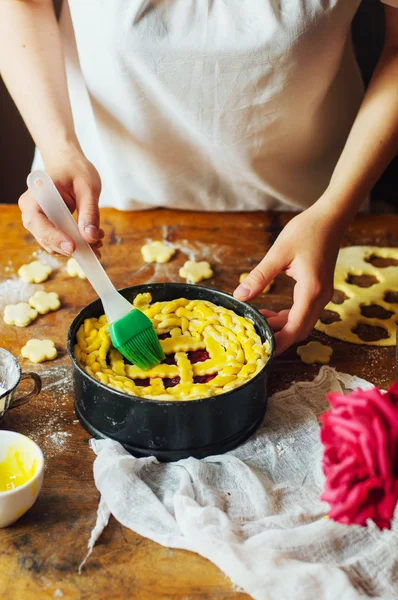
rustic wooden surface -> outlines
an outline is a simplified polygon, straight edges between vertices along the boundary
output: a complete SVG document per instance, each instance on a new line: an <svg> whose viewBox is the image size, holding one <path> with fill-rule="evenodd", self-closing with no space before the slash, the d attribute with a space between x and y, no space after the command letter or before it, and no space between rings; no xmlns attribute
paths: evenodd
<svg viewBox="0 0 398 600"><path fill-rule="evenodd" d="M39 397L27 405L8 412L0 424L1 428L15 430L32 437L43 449L46 461L45 479L41 495L32 509L11 527L0 531L0 599L7 600L61 598L84 600L90 598L107 599L172 600L249 598L245 594L235 593L228 579L210 562L192 553L166 549L131 532L112 519L79 577L77 568L85 554L88 538L95 522L99 495L94 485L92 471L94 456L88 445L89 436L75 420L70 382L70 366L65 347L68 326L78 311L95 297L88 282L69 278L65 271L66 259L51 257L39 251L39 255L57 267L47 282L34 286L23 285L16 277L20 265L30 261L39 249L32 237L21 226L16 206L1 206L0 211L0 311L5 304L28 299L32 290L39 289L59 292L63 308L58 312L39 317L36 322L24 329L6 326L0 318L0 345L18 356L23 345L30 337L45 336L54 340L59 350L59 358L54 362L35 366L19 356L23 371L34 370L43 377L43 390ZM206 285L231 292L237 284L239 274L247 271L260 260L290 216L271 214L210 214L185 213L160 210L133 214L103 209L102 220L108 242L103 252L103 263L117 287L146 282L179 281L178 270L187 255L209 260L214 268L214 277ZM315 332L312 338L326 341L335 348L331 364L337 369L364 377L380 386L386 386L394 380L394 349L357 346L333 340ZM359 216L346 233L344 245L362 244L398 246L398 216ZM292 380L312 379L320 367L303 365L292 348L276 361L271 380L271 392L287 387ZM147 239L167 239L181 249L172 261L165 265L145 265L141 257L140 248ZM280 309L290 306L292 282L283 275L278 277L270 294L254 302L258 306Z"/></svg>

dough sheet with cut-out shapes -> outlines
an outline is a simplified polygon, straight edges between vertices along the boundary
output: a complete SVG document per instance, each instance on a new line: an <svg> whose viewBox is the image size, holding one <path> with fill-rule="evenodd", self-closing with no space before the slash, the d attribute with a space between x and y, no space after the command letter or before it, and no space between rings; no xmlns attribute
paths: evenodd
<svg viewBox="0 0 398 600"><path fill-rule="evenodd" d="M372 264L373 258L388 259L392 262L398 261L398 248L362 246L353 246L340 249L336 266L334 278L334 288L346 296L342 303L330 302L325 309L339 314L340 319L331 323L325 323L318 321L315 328L331 337L352 343L383 346L396 345L396 331L398 320L398 263L383 267ZM361 326L377 328L383 328L385 338L366 341L356 333ZM366 309L375 305L384 309L386 318L374 317L365 317ZM361 287L355 284L355 278L365 276L378 281L368 287Z"/></svg>

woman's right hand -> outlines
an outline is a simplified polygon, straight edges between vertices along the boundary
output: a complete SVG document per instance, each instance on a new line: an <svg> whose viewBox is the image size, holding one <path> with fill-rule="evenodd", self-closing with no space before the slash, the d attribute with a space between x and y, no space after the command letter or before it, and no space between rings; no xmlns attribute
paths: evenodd
<svg viewBox="0 0 398 600"><path fill-rule="evenodd" d="M45 159L46 169L72 214L77 209L78 219L78 226L83 239L91 245L96 254L100 257L99 249L102 245L104 234L99 225L99 212L98 203L101 190L101 181L98 173L94 166L85 158L81 151L72 151L70 149L53 156L49 161ZM44 214L28 189L20 198L18 203L22 213L23 226L30 232L47 252L67 256L71 256L75 249L75 243L63 232L55 227Z"/></svg>

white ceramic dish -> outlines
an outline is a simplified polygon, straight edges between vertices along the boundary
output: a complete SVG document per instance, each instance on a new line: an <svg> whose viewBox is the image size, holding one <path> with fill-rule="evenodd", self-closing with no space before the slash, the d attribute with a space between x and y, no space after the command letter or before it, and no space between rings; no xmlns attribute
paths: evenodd
<svg viewBox="0 0 398 600"><path fill-rule="evenodd" d="M38 445L29 438L21 434L12 431L0 430L0 463L4 461L9 447L16 448L25 467L25 469L29 471L34 460L36 460L35 471L33 475L26 483L7 491L0 491L0 528L7 527L16 521L29 510L36 500L40 492L42 486L44 473L44 460L42 452Z"/></svg>

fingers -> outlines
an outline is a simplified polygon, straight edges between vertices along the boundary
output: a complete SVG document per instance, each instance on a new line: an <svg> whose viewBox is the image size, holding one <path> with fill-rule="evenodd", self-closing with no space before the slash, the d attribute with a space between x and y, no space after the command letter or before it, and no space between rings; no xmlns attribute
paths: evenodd
<svg viewBox="0 0 398 600"><path fill-rule="evenodd" d="M268 322L274 333L278 332L284 328L288 319L284 316L277 316L269 319L268 318Z"/></svg>
<svg viewBox="0 0 398 600"><path fill-rule="evenodd" d="M100 248L104 247L103 246L103 242L101 241L99 241L94 244L91 245L91 247L98 258L101 258L101 255Z"/></svg>
<svg viewBox="0 0 398 600"><path fill-rule="evenodd" d="M281 311L277 312L265 309L260 310L260 312L266 318L268 323L274 332L274 333L280 331L286 324L288 317L289 313L289 309L285 309Z"/></svg>
<svg viewBox="0 0 398 600"><path fill-rule="evenodd" d="M322 310L330 299L329 288L325 287L320 281L309 281L304 279L297 282L294 289L294 300L293 305L289 313L285 326L277 333L275 337L277 345L277 355L286 350L290 345L306 338L312 330L319 317Z"/></svg>
<svg viewBox="0 0 398 600"><path fill-rule="evenodd" d="M265 288L276 276L284 267L283 261L280 254L279 255L274 245L255 269L254 268L234 292L234 297L240 300L245 301L249 300L262 292Z"/></svg>
<svg viewBox="0 0 398 600"><path fill-rule="evenodd" d="M290 309L284 309L280 311L274 311L267 309L260 309L260 313L268 320L268 319L276 316L280 316L282 315L287 317L288 313L289 313Z"/></svg>
<svg viewBox="0 0 398 600"><path fill-rule="evenodd" d="M30 232L44 249L51 254L59 254L69 257L73 254L75 247L74 241L51 223L41 210L39 206L28 189L20 198L18 203L22 213L22 219L24 227ZM98 235L99 239L91 245L98 258L102 257L99 250L103 245L102 240L105 234L103 230L99 228Z"/></svg>
<svg viewBox="0 0 398 600"><path fill-rule="evenodd" d="M30 191L26 191L20 198L18 203L22 213L22 219L24 227L33 235L42 247L46 249L49 253L57 253L66 256L71 256L75 249L75 245L74 241L61 231L54 226L43 213L31 194Z"/></svg>
<svg viewBox="0 0 398 600"><path fill-rule="evenodd" d="M267 309L260 309L260 311L259 312L267 319L271 317L274 317L278 315L278 311L274 311Z"/></svg>
<svg viewBox="0 0 398 600"><path fill-rule="evenodd" d="M77 179L74 183L74 189L76 200L76 204L78 212L78 224L80 232L84 240L91 244L101 239L101 231L99 227L100 218L98 202L101 190L101 186L99 181L89 181L86 179Z"/></svg>

